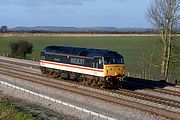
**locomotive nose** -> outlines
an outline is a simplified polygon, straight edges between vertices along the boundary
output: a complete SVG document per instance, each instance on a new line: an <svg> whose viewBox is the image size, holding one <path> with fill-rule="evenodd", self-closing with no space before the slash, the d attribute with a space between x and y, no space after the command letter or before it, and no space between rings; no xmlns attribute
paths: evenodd
<svg viewBox="0 0 180 120"><path fill-rule="evenodd" d="M105 76L110 76L115 77L120 76L124 76L125 70L123 69L125 69L123 64L111 64L109 65L105 65L104 69L105 67Z"/></svg>

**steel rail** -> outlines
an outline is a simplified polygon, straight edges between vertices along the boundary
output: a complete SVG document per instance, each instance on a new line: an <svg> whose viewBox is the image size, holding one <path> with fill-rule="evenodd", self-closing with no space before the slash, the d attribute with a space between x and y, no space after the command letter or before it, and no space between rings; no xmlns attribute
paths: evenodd
<svg viewBox="0 0 180 120"><path fill-rule="evenodd" d="M130 86L135 86L136 88L136 86L144 88L146 88L146 90L154 91L157 92L171 95L180 97L180 92L178 91L166 89L165 88L153 87L149 85L140 83L130 82L128 82L124 83Z"/></svg>
<svg viewBox="0 0 180 120"><path fill-rule="evenodd" d="M2 68L0 72L2 74L3 74L12 76L18 78L37 83L52 87L54 88L61 89L72 92L86 96L92 97L98 99L109 102L114 102L112 103L117 104L129 107L138 109L144 111L154 114L158 115L159 116L163 116L168 118L175 119L180 118L180 116L178 112L174 112L167 110L147 105L143 105L139 103L126 100L125 100L118 98L118 99L114 97L107 95L106 96L96 92L87 90L82 90L82 88L79 88L66 85L67 86L63 85L63 86L56 83L45 81L44 79L42 80L38 79L35 77L27 77L27 75L19 74L14 71L9 71L8 69L3 71Z"/></svg>
<svg viewBox="0 0 180 120"><path fill-rule="evenodd" d="M136 98L152 102L152 101L156 103L161 104L172 107L179 108L180 108L180 102L175 100L165 98L157 96L149 95L144 93L140 93L138 92L132 91L125 89L120 89L117 91L118 90L112 91L110 92L116 93L118 94L127 96ZM13 70L22 72L35 75L40 76L42 76L36 73L32 73L28 71L24 71L20 69L12 68L9 66L0 65L1 68L4 68Z"/></svg>

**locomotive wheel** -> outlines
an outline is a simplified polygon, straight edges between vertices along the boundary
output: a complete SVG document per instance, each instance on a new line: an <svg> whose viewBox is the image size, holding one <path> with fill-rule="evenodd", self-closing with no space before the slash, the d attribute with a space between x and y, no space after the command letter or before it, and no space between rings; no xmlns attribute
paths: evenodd
<svg viewBox="0 0 180 120"><path fill-rule="evenodd" d="M108 86L107 87L113 86L113 82L111 77L107 77L106 80Z"/></svg>
<svg viewBox="0 0 180 120"><path fill-rule="evenodd" d="M89 85L89 81L85 78L83 81L84 86L85 85Z"/></svg>
<svg viewBox="0 0 180 120"><path fill-rule="evenodd" d="M98 87L98 85L99 77L93 77L92 85L96 87Z"/></svg>
<svg viewBox="0 0 180 120"><path fill-rule="evenodd" d="M91 86L97 86L96 81L93 79L91 83Z"/></svg>
<svg viewBox="0 0 180 120"><path fill-rule="evenodd" d="M76 73L76 78L74 79L78 82L82 82L84 78L84 76L80 74Z"/></svg>
<svg viewBox="0 0 180 120"><path fill-rule="evenodd" d="M83 85L91 86L91 80L85 77L84 76L83 82L82 80Z"/></svg>
<svg viewBox="0 0 180 120"><path fill-rule="evenodd" d="M53 71L52 78L58 78L59 77L58 73L54 72Z"/></svg>
<svg viewBox="0 0 180 120"><path fill-rule="evenodd" d="M41 71L44 77L45 75L46 77L46 68L42 67L40 67Z"/></svg>
<svg viewBox="0 0 180 120"><path fill-rule="evenodd" d="M91 79L89 83L90 86L95 86L95 80L93 79Z"/></svg>
<svg viewBox="0 0 180 120"><path fill-rule="evenodd" d="M53 73L52 71L47 71L47 75L48 77L52 77Z"/></svg>
<svg viewBox="0 0 180 120"><path fill-rule="evenodd" d="M103 88L106 86L105 83L105 82L104 78L99 78L98 82L97 83L98 87Z"/></svg>
<svg viewBox="0 0 180 120"><path fill-rule="evenodd" d="M71 72L70 71L69 76L71 80L75 80L76 76L76 73Z"/></svg>

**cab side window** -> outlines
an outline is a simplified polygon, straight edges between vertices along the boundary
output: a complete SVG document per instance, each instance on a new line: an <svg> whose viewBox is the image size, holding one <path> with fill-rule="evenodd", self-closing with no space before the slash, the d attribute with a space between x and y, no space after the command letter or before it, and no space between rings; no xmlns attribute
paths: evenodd
<svg viewBox="0 0 180 120"><path fill-rule="evenodd" d="M101 58L99 58L98 60L97 58L96 68L102 69L103 67L103 62Z"/></svg>

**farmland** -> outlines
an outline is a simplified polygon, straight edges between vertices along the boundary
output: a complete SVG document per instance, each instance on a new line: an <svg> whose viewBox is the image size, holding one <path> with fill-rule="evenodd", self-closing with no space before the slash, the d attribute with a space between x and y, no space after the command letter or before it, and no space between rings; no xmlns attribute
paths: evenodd
<svg viewBox="0 0 180 120"><path fill-rule="evenodd" d="M96 48L112 50L116 51L124 56L125 60L126 67L129 72L137 73L141 73L140 65L142 56L149 57L149 54L155 46L156 45L159 38L155 36L71 36L67 36L20 36L16 36L0 37L0 54L4 53L5 54L10 53L10 50L8 46L10 42L17 40L26 40L32 42L34 47L33 49L33 53L27 57L31 58L34 58L39 59L41 49L47 46L53 45L66 46L72 46L92 48ZM180 41L180 37L178 37L178 41Z"/></svg>

